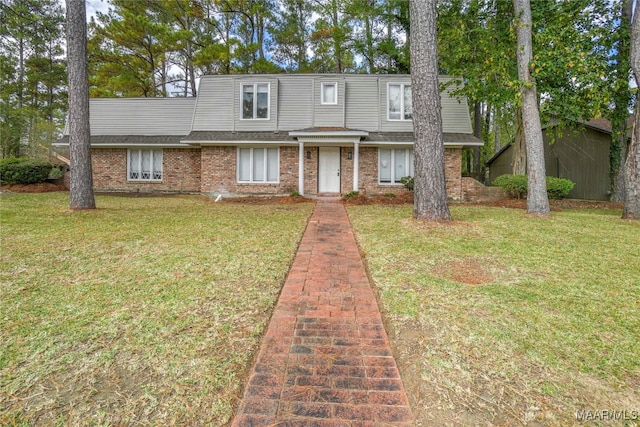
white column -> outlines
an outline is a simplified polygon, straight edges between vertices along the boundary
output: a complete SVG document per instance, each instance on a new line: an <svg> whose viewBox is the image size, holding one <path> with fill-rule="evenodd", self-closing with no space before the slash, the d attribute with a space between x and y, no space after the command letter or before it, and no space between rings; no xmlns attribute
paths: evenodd
<svg viewBox="0 0 640 427"><path fill-rule="evenodd" d="M359 191L358 188L359 188L358 184L359 176L359 142L354 142L353 163L353 191Z"/></svg>
<svg viewBox="0 0 640 427"><path fill-rule="evenodd" d="M305 159L304 152L304 144L303 142L299 142L299 187L298 192L302 197L304 194L304 163Z"/></svg>

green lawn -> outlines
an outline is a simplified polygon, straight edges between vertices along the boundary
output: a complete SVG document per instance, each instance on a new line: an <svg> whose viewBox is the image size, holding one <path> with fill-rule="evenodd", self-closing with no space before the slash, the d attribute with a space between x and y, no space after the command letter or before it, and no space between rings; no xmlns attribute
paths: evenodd
<svg viewBox="0 0 640 427"><path fill-rule="evenodd" d="M217 203L199 196L152 198L98 197L96 211L69 212L67 193L28 195L4 193L0 195L1 270L0 275L0 425L224 425L230 418L238 402L246 374L312 208L310 203L286 205L246 205Z"/></svg>
<svg viewBox="0 0 640 427"><path fill-rule="evenodd" d="M620 210L579 210L554 213L551 219L532 217L517 209L453 206L454 224L423 224L411 219L411 207L351 206L348 211L390 325L394 346L415 413L421 425L523 425L533 420L544 425L585 425L575 419L576 410L583 409L640 411L640 223L620 220Z"/></svg>

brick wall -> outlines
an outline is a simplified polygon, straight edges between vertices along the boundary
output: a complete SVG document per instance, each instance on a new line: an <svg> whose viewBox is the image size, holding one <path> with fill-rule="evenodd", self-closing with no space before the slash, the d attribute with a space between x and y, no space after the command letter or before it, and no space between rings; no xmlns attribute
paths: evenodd
<svg viewBox="0 0 640 427"><path fill-rule="evenodd" d="M298 146L280 146L280 174L279 183L237 183L237 146L208 146L203 148L163 149L163 182L129 182L126 175L127 161L127 148L99 149L92 149L94 180L94 188L98 191L162 191L247 194L287 194L298 190ZM371 195L390 193L401 193L408 191L401 185L379 185L378 180L378 152L376 147L361 147L359 151L359 187L361 192ZM461 150L446 148L445 153L445 166L447 193L451 200L468 200L462 196L465 191L474 191L471 184L464 185L461 176ZM318 175L318 147L305 147L305 195L317 195ZM341 152L341 190L344 195L353 190L353 159L348 159L348 153L353 151L353 147L342 147ZM306 155L307 150L312 154L309 160Z"/></svg>
<svg viewBox="0 0 640 427"><path fill-rule="evenodd" d="M400 193L408 191L400 184L384 184L382 185L378 183L378 153L377 148L371 147L360 148L359 188L363 192L370 195L375 195L389 193ZM461 149L445 148L445 175L448 198L452 200L462 200L461 163Z"/></svg>
<svg viewBox="0 0 640 427"><path fill-rule="evenodd" d="M462 166L462 150L454 148L445 148L445 175L447 194L449 200L462 201L463 197L461 176Z"/></svg>
<svg viewBox="0 0 640 427"><path fill-rule="evenodd" d="M92 163L94 187L95 191L142 191L147 192L162 191L185 192L200 192L200 149L163 148L163 178L161 182L127 181L127 148L93 148L92 153Z"/></svg>
<svg viewBox="0 0 640 427"><path fill-rule="evenodd" d="M462 177L462 184L464 197L464 201L474 203L495 201L506 197L506 193L501 188L497 187L486 186L475 179L470 177Z"/></svg>
<svg viewBox="0 0 640 427"><path fill-rule="evenodd" d="M210 146L201 148L202 182L200 191L204 193L243 194L288 194L298 189L298 147L281 146L279 154L280 168L279 183L237 183L237 146Z"/></svg>
<svg viewBox="0 0 640 427"><path fill-rule="evenodd" d="M318 147L305 147L305 157L304 164L305 178L304 189L305 195L313 195L317 194L318 184L318 158L319 152ZM311 152L311 157L309 160L307 157L307 152Z"/></svg>

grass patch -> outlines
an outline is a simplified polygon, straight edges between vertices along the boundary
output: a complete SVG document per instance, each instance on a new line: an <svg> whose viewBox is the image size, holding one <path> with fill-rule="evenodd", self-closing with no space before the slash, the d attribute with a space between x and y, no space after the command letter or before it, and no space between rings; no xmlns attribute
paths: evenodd
<svg viewBox="0 0 640 427"><path fill-rule="evenodd" d="M68 212L68 195L60 193L30 195L3 193L0 197L1 253L0 298L0 425L72 425L85 424L108 425L223 425L229 421L241 393L248 367L271 312L313 205L309 204L250 205L215 203L198 196L151 198L97 197L97 211Z"/></svg>
<svg viewBox="0 0 640 427"><path fill-rule="evenodd" d="M640 224L620 220L620 210L571 210L553 214L551 220L531 217L518 210L480 207L452 206L452 214L457 221L449 225L421 223L411 219L411 207L349 206L348 211L391 326L400 363L418 420L427 424L437 418L453 424L526 423L533 420L551 425L576 423L575 410L606 408L631 411L640 409L640 280Z"/></svg>

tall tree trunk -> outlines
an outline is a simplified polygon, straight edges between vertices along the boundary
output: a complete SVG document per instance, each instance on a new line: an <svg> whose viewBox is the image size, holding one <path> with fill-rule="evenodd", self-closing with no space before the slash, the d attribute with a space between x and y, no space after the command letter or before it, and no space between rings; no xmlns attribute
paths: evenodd
<svg viewBox="0 0 640 427"><path fill-rule="evenodd" d="M613 96L615 106L611 120L612 130L612 138L610 150L610 172L611 188L613 195L612 200L619 202L624 202L625 197L625 175L623 166L626 158L628 146L628 139L627 135L628 111L632 97L627 78L630 70L630 32L633 9L633 0L623 0L620 6L620 24L618 29L619 39L616 56L618 81Z"/></svg>
<svg viewBox="0 0 640 427"><path fill-rule="evenodd" d="M413 112L413 125L415 138L414 151L414 218L439 221L451 220L451 215L448 207L446 190L444 148L442 129L441 107L438 72L436 14L436 0L419 1L410 0L411 37L410 42L411 55Z"/></svg>
<svg viewBox="0 0 640 427"><path fill-rule="evenodd" d="M24 77L25 73L24 54L24 40L21 34L20 36L19 41L19 60L18 83L18 92L17 96L18 100L18 109L21 109L23 105L24 93Z"/></svg>
<svg viewBox="0 0 640 427"><path fill-rule="evenodd" d="M476 138L482 140L482 102L474 102L474 126L473 133ZM478 177L480 176L480 167L481 163L480 159L481 147L473 147L473 168L472 172Z"/></svg>
<svg viewBox="0 0 640 427"><path fill-rule="evenodd" d="M343 71L343 67L342 60L343 52L342 41L336 37L337 35L335 31L340 31L340 25L339 18L337 0L331 0L331 8L332 22L334 29L333 37L334 51L336 63L336 73L341 74Z"/></svg>
<svg viewBox="0 0 640 427"><path fill-rule="evenodd" d="M522 120L526 145L528 185L527 200L527 213L546 216L550 215L549 201L546 189L546 175L544 159L544 149L535 83L529 71L529 65L532 59L532 24L530 4L529 0L514 0L514 5L516 20L518 77L520 81L522 98Z"/></svg>
<svg viewBox="0 0 640 427"><path fill-rule="evenodd" d="M514 141L512 149L512 163L511 161L512 173L515 175L522 175L526 174L526 165L527 161L526 156L525 140L522 116L522 107L518 106L516 110L515 125L515 132Z"/></svg>
<svg viewBox="0 0 640 427"><path fill-rule="evenodd" d="M90 142L88 71L86 9L84 0L66 0L68 80L69 104L69 132L70 154L70 209L95 209L95 202L93 190Z"/></svg>
<svg viewBox="0 0 640 427"><path fill-rule="evenodd" d="M626 159L624 165L625 187L625 196L623 212L622 218L640 220L640 116L640 111L636 102L633 132L631 142L628 148ZM635 5L635 14L633 18L631 29L631 37L630 60L636 84L640 83L640 19L638 18L640 2L636 0Z"/></svg>

